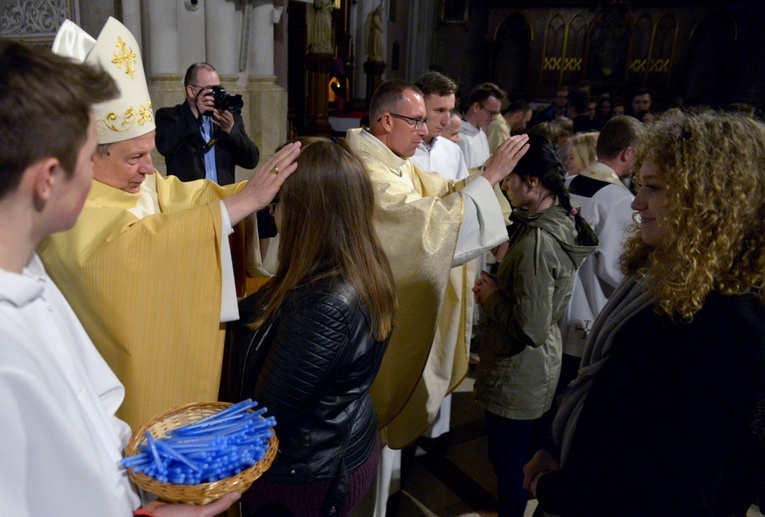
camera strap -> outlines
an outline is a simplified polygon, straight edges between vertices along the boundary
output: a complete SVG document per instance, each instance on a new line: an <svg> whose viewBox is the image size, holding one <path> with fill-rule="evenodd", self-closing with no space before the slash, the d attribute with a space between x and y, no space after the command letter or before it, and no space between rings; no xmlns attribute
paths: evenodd
<svg viewBox="0 0 765 517"><path fill-rule="evenodd" d="M215 137L213 136L214 132L214 125L211 117L200 116L200 132L202 137L205 142L203 150L205 154L211 150L217 141Z"/></svg>

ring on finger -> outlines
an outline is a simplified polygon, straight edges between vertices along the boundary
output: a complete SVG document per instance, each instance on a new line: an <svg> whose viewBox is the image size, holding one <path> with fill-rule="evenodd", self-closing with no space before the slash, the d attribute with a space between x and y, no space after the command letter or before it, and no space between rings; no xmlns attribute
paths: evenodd
<svg viewBox="0 0 765 517"><path fill-rule="evenodd" d="M271 168L270 171L272 174L277 175L279 174L279 168L276 166L275 166Z"/></svg>

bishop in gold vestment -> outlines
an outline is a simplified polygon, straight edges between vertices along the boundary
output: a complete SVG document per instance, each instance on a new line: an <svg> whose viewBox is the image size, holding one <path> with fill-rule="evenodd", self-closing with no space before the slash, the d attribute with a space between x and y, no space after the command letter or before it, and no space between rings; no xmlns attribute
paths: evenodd
<svg viewBox="0 0 765 517"><path fill-rule="evenodd" d="M115 80L122 94L116 99L93 107L100 144L92 159L94 179L83 210L73 228L41 243L38 249L48 271L74 309L97 348L127 389L125 400L117 414L135 428L158 413L185 403L217 400L222 363L224 331L222 322L238 319L238 314L228 238L232 225L269 204L286 177L294 171L299 145L289 143L255 172L251 181L223 187L205 179L185 184L173 177L165 179L156 174L151 161L155 124L137 41L123 24L110 17L96 41L71 22L64 25L54 41L54 52L103 67Z"/></svg>

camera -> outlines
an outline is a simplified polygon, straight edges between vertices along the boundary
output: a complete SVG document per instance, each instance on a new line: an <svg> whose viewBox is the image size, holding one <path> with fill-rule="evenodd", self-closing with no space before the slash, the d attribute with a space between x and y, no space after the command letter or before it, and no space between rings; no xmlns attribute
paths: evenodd
<svg viewBox="0 0 765 517"><path fill-rule="evenodd" d="M226 89L221 86L212 86L212 93L214 100L214 108L220 110L225 110L234 113L239 113L243 107L243 103L242 96L238 94L227 94Z"/></svg>

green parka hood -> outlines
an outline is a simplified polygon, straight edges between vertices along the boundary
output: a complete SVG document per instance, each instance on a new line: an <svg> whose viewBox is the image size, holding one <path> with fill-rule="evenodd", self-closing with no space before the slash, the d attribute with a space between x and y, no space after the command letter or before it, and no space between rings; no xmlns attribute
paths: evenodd
<svg viewBox="0 0 765 517"><path fill-rule="evenodd" d="M554 237L576 268L579 268L587 256L594 251L598 244L598 239L596 234L583 218L578 214L573 217L574 227L570 224L572 217L568 215L563 207L556 205L544 211L536 213L531 213L524 209L514 209L511 218L525 224L527 229L533 231L543 230ZM508 229L511 236L516 229L511 225ZM517 225L522 228L523 224Z"/></svg>

